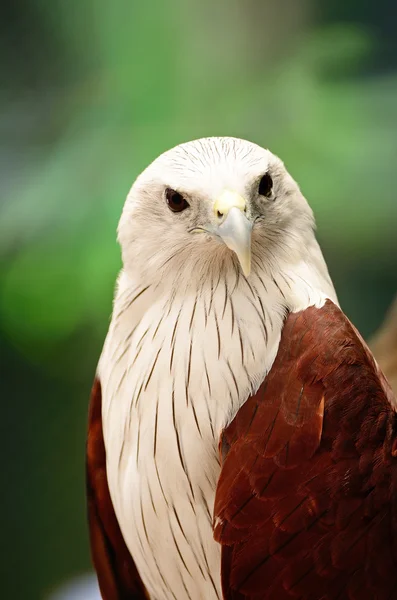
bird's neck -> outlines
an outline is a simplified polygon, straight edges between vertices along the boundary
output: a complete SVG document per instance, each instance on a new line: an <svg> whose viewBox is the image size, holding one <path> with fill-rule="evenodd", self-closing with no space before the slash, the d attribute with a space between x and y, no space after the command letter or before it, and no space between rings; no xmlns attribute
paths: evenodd
<svg viewBox="0 0 397 600"><path fill-rule="evenodd" d="M293 264L284 263L276 272L257 269L247 278L233 269L204 279L192 272L189 279L176 276L149 281L136 281L123 271L119 278L112 320L100 364L114 367L109 382L116 392L118 388L114 373L119 371L123 373L132 368L128 363L141 364L143 390L150 384L144 377L156 380L161 372L175 385L184 380L186 398L203 387L203 379L215 382L226 377L221 367L239 374L239 388L215 420L222 427L248 395L257 389L271 367L276 354L286 312L302 310L311 305L321 307L328 297L337 302L336 296L321 255L322 262L309 263L302 260ZM142 390L137 402L143 402Z"/></svg>

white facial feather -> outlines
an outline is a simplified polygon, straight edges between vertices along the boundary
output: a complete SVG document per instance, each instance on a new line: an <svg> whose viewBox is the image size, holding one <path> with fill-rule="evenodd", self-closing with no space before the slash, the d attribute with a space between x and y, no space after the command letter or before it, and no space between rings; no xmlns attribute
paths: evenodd
<svg viewBox="0 0 397 600"><path fill-rule="evenodd" d="M211 138L183 144L159 157L138 177L127 199L119 227L124 267L119 279L112 320L98 368L103 394L103 422L110 493L123 536L152 599L220 599L220 550L212 535L212 510L220 468L217 448L221 431L252 392L258 388L275 360L286 310L298 311L314 303L320 307L328 296L336 303L336 296L313 231L313 219L311 209L279 159L266 150L248 142L231 138ZM232 190L248 199L247 216L255 221L252 242L252 274L245 279L234 254L218 240L206 234L192 234L190 229L214 221L213 203L224 189ZM172 213L165 202L164 189L173 187L187 199L190 208L180 213ZM272 198L263 198L258 195L258 180L268 171L273 179Z"/></svg>

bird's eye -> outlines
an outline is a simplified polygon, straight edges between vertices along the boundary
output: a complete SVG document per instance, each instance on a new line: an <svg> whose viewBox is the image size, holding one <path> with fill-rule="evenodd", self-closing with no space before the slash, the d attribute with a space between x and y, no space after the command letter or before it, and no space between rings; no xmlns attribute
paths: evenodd
<svg viewBox="0 0 397 600"><path fill-rule="evenodd" d="M259 185L258 191L260 195L264 196L269 197L271 193L273 185L273 182L271 177L267 172L261 179Z"/></svg>
<svg viewBox="0 0 397 600"><path fill-rule="evenodd" d="M189 207L188 203L182 195L176 191L168 187L165 191L165 195L167 204L171 211L176 212L180 212L184 210Z"/></svg>

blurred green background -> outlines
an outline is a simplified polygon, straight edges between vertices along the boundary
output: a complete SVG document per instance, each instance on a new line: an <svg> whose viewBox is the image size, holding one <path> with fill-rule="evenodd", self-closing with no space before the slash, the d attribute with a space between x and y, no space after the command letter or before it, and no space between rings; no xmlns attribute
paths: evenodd
<svg viewBox="0 0 397 600"><path fill-rule="evenodd" d="M91 383L109 320L113 287L120 261L115 232L123 201L136 175L163 150L188 139L210 135L242 136L270 148L282 157L316 212L319 237L344 310L366 337L376 329L397 287L397 163L397 5L391 0L363 4L362 0L224 0L179 0L143 2L132 0L5 0L0 23L0 129L1 133L0 264L1 431L2 599L44 600L63 582L90 569L84 502L84 445L87 405Z"/></svg>

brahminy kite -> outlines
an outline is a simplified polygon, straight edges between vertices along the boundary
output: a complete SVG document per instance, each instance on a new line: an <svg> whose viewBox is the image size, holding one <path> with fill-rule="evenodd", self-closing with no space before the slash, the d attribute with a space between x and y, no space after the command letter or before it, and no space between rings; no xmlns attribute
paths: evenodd
<svg viewBox="0 0 397 600"><path fill-rule="evenodd" d="M364 341L340 308L320 247L315 238L313 213L297 185L276 155L252 143L234 138L206 138L180 145L160 156L137 178L126 200L118 231L124 265L117 281L112 317L92 389L87 448L88 510L92 556L104 600L392 600L397 598L397 422L394 395Z"/></svg>

